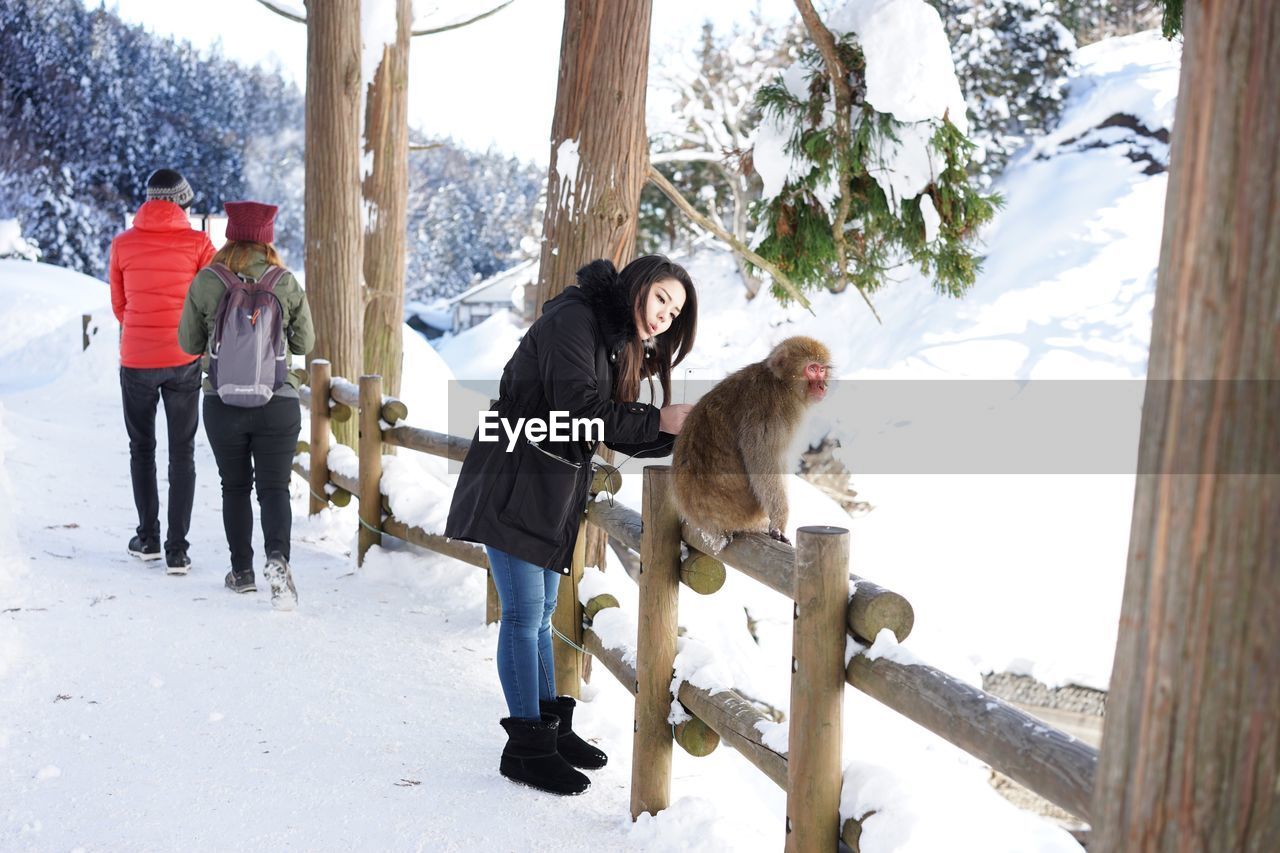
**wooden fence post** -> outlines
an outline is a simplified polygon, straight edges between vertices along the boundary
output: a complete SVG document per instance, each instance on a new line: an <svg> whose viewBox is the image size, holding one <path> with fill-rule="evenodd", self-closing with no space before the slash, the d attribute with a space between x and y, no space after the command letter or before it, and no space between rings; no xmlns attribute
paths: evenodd
<svg viewBox="0 0 1280 853"><path fill-rule="evenodd" d="M587 524L585 513L580 521L569 574L561 577L553 622L555 629L575 645L571 645L558 637L553 637L553 652L557 695L570 695L576 698L580 696L583 671L583 655L578 649L583 645L583 611L578 592L584 569L587 539Z"/></svg>
<svg viewBox="0 0 1280 853"><path fill-rule="evenodd" d="M791 700L789 731L787 816L785 849L791 853L835 850L840 835L839 810L842 775L842 713L844 690L844 663L849 586L848 572L849 536L846 528L824 527L801 527L797 531Z"/></svg>
<svg viewBox="0 0 1280 853"><path fill-rule="evenodd" d="M634 821L643 812L655 814L669 805L673 735L669 718L673 700L671 689L678 625L678 598L681 556L681 528L673 497L671 468L667 466L647 466L643 472L641 571L639 582L639 622L637 642L637 681L631 793L631 812Z"/></svg>
<svg viewBox="0 0 1280 853"><path fill-rule="evenodd" d="M310 422L311 431L310 446L310 468L309 485L311 493L308 514L315 515L328 506L327 491L329 472L327 461L330 434L329 421L329 411L331 366L329 361L322 359L314 359L310 366L311 403Z"/></svg>
<svg viewBox="0 0 1280 853"><path fill-rule="evenodd" d="M380 482L382 474L382 433L380 424L382 399L380 375L362 375L359 379L358 459L359 469L359 519L357 564L362 565L366 554L370 547L381 544L382 514Z"/></svg>

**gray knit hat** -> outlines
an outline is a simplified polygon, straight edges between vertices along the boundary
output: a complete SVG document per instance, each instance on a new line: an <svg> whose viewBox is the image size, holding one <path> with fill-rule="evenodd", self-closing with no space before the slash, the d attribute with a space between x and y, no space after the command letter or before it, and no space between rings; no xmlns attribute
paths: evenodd
<svg viewBox="0 0 1280 853"><path fill-rule="evenodd" d="M147 182L146 195L148 200L161 200L173 202L179 206L185 208L191 203L195 194L184 176L175 170L169 169L158 169L151 174Z"/></svg>

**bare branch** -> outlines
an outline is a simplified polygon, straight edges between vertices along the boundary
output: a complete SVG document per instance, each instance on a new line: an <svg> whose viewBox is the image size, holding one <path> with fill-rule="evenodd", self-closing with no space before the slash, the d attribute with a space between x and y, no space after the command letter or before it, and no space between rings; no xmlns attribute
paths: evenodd
<svg viewBox="0 0 1280 853"><path fill-rule="evenodd" d="M282 7L272 0L258 0L259 3L271 11L291 21L306 24L306 17L298 15Z"/></svg>
<svg viewBox="0 0 1280 853"><path fill-rule="evenodd" d="M412 31L411 36L415 37L440 33L464 27L477 22L494 14L506 7L509 6L512 0L506 0L491 9L467 20L453 23L437 27Z"/></svg>
<svg viewBox="0 0 1280 853"><path fill-rule="evenodd" d="M435 34L464 27L490 16L511 4L512 0L506 0L493 8L469 19L448 24L437 27L411 31L411 36L418 36ZM271 11L289 20L299 23L306 23L306 16L300 16L286 8L276 0L258 0L258 2Z"/></svg>
<svg viewBox="0 0 1280 853"><path fill-rule="evenodd" d="M757 266L765 270L798 302L812 314L814 313L810 304L800 291L775 265L758 255L742 242L693 207L665 177L651 165L648 174L648 179L689 218L705 230L714 234L729 245L737 252Z"/></svg>
<svg viewBox="0 0 1280 853"><path fill-rule="evenodd" d="M680 149L672 151L659 152L650 155L650 163L655 164L679 162L687 163L700 162L714 163L723 162L725 154L702 149Z"/></svg>

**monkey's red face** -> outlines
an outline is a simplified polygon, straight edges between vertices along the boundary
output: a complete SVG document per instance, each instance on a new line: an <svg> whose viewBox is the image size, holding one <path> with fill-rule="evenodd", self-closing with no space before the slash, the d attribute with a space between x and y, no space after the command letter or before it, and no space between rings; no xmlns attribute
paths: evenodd
<svg viewBox="0 0 1280 853"><path fill-rule="evenodd" d="M683 309L686 299L686 293L683 285L675 277L654 282L650 288L645 302L636 313L635 322L641 340L648 340L668 330Z"/></svg>
<svg viewBox="0 0 1280 853"><path fill-rule="evenodd" d="M811 362L806 367L804 373L808 388L807 392L811 402L819 402L824 399L827 389L827 382L829 369L827 365Z"/></svg>

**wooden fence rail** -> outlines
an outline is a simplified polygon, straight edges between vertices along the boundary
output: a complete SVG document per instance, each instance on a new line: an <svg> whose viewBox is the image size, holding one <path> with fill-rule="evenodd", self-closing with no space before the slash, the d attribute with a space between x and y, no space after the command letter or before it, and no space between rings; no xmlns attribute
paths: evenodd
<svg viewBox="0 0 1280 853"><path fill-rule="evenodd" d="M833 850L841 838L857 849L858 822L839 823L843 690L847 683L942 737L1064 809L1089 821L1098 751L997 698L900 653L872 659L861 653L844 664L847 636L869 645L887 628L900 643L911 633L915 614L904 596L848 572L849 534L844 528L801 527L794 547L758 534L740 535L714 557L697 548L702 534L679 520L674 508L669 466L645 467L642 513L613 501L590 502L581 522L605 530L640 588L635 668L627 664L622 650L608 647L590 626L601 611L619 606L613 595L603 594L582 603L579 592L585 549L576 549L570 574L564 577L553 625L568 642L556 644L557 689L578 696L584 649L636 697L631 794L632 817L665 809L669 802L672 746L677 744L693 756L707 755L723 740L787 792L786 850ZM314 360L300 397L311 410L311 440L298 447L311 455L293 466L311 484L311 512L360 497L359 559L386 534L488 570L484 548L426 531L396 519L380 487L383 444L461 461L470 447L470 440L402 424L408 413L402 401L381 396L378 376L364 376L357 385L330 374L328 362ZM714 594L724 584L726 566L741 572L794 601L792 688L788 754L779 753L762 743L761 724L775 721L755 702L731 690L710 691L682 682L675 696L691 718L674 728L669 722L681 584L701 594ZM329 422L359 416L358 477L329 470ZM591 492L617 492L622 478L598 473ZM496 621L500 612L490 577L486 619Z"/></svg>

